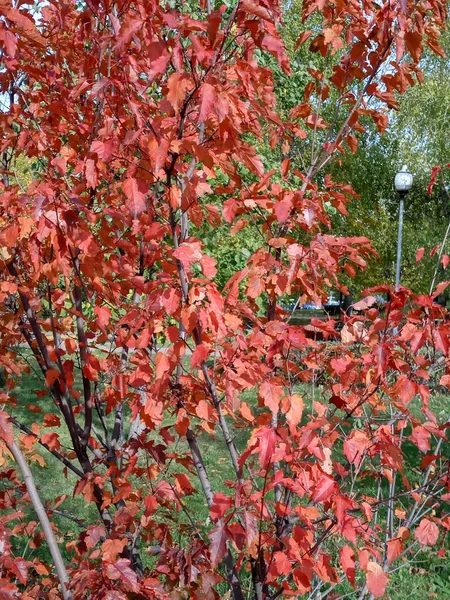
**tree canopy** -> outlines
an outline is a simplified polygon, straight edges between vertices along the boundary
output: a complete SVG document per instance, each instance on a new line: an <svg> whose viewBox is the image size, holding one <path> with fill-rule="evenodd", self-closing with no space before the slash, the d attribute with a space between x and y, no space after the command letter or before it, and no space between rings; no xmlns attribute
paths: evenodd
<svg viewBox="0 0 450 600"><path fill-rule="evenodd" d="M389 155L390 142L376 147L371 138L387 131L389 112L408 88L423 78L421 62L425 47L441 56L440 33L447 19L447 3L440 0L358 1L306 0L283 7L277 0L193 1L126 0L50 1L36 6L0 1L2 183L0 191L0 363L5 373L0 419L1 597L181 600L185 598L272 600L291 597L383 598L392 573L428 546L445 555L445 534L450 527L448 462L445 457L448 416L434 411L435 394L450 384L448 312L434 302L446 284L425 295L402 287L396 292L384 281L363 296L338 332L335 320L312 321L310 329L293 323L284 299L323 302L333 287L344 293L375 253L355 204L357 194L351 184L357 159L366 165L371 152ZM49 460L57 462L61 486L69 480L72 496L38 485L30 465L45 469ZM23 391L30 369L37 380L32 403ZM391 298L382 313L375 302L379 292ZM48 548L49 554L27 555L29 545ZM19 176L19 160L32 169L28 177ZM344 227L350 209L354 214L351 234ZM79 528L63 528L58 514ZM362 168L354 186L366 186Z"/></svg>

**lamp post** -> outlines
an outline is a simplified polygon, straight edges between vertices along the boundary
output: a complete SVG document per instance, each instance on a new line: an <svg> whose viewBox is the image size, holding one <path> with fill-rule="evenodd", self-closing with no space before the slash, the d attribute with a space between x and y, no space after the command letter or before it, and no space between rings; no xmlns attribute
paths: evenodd
<svg viewBox="0 0 450 600"><path fill-rule="evenodd" d="M395 290L398 291L400 284L401 254L402 250L403 217L404 207L404 198L411 188L413 183L413 177L405 164L396 175L394 181L394 186L400 197L398 232L397 255Z"/></svg>

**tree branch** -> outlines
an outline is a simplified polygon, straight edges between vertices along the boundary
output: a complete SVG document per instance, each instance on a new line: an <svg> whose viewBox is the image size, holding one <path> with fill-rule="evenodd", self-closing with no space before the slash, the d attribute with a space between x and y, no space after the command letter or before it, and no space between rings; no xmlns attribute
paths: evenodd
<svg viewBox="0 0 450 600"><path fill-rule="evenodd" d="M33 476L26 460L18 445L13 441L12 443L6 442L8 448L13 455L22 473L27 490L36 513L44 533L56 570L62 591L64 600L72 600L72 593L66 588L69 580L65 566L45 509L42 503L35 485Z"/></svg>

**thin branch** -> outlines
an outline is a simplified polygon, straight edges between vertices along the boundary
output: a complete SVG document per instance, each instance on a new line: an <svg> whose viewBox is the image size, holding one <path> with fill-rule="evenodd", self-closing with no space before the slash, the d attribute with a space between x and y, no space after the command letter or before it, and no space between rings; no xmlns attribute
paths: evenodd
<svg viewBox="0 0 450 600"><path fill-rule="evenodd" d="M69 580L65 566L48 517L44 507L37 491L31 471L25 458L17 444L13 441L12 443L6 442L8 448L13 455L23 476L26 487L32 503L44 533L56 570L62 591L64 600L72 600L72 593L66 588Z"/></svg>

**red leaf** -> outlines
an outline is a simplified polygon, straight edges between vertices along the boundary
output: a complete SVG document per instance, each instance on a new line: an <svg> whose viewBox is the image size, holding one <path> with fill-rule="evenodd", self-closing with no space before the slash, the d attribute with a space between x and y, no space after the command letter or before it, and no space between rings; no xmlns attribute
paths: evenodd
<svg viewBox="0 0 450 600"><path fill-rule="evenodd" d="M209 348L203 344L199 344L195 349L191 357L191 367L197 367L201 365L208 357L209 353Z"/></svg>
<svg viewBox="0 0 450 600"><path fill-rule="evenodd" d="M427 189L428 195L431 195L437 178L438 173L442 170L440 166L437 166L432 168L432 170L429 184Z"/></svg>
<svg viewBox="0 0 450 600"><path fill-rule="evenodd" d="M55 168L58 173L63 176L65 175L67 171L67 167L66 160L60 157L54 157L56 158L52 159L51 163Z"/></svg>
<svg viewBox="0 0 450 600"><path fill-rule="evenodd" d="M426 430L423 426L415 426L412 431L411 439L416 445L420 451L425 453L430 450L430 443L429 441L431 436L430 432Z"/></svg>
<svg viewBox="0 0 450 600"><path fill-rule="evenodd" d="M442 257L441 261L444 269L446 269L450 262L450 257L446 254L445 253Z"/></svg>
<svg viewBox="0 0 450 600"><path fill-rule="evenodd" d="M257 544L259 536L258 521L256 515L246 510L244 514L245 533L246 539L246 544L247 550L250 556L256 557L257 548Z"/></svg>
<svg viewBox="0 0 450 600"><path fill-rule="evenodd" d="M138 587L137 576L135 572L130 568L130 561L122 558L117 561L113 564L108 564L106 571L106 575L108 578L113 580L120 579L122 586L127 590L134 592L138 592Z"/></svg>
<svg viewBox="0 0 450 600"><path fill-rule="evenodd" d="M372 561L369 561L367 565L366 572L366 580L368 591L376 598L380 598L384 595L386 588L388 579L387 575L379 564Z"/></svg>
<svg viewBox="0 0 450 600"><path fill-rule="evenodd" d="M250 422L253 422L255 418L250 408L246 402L241 402L240 407L240 412L243 418L244 418Z"/></svg>
<svg viewBox="0 0 450 600"><path fill-rule="evenodd" d="M163 377L170 369L170 363L166 355L162 352L158 352L155 358L156 372L156 376L158 379Z"/></svg>
<svg viewBox="0 0 450 600"><path fill-rule="evenodd" d="M173 253L174 257L180 260L185 269L189 269L193 263L200 262L202 258L201 247L200 242L195 242L193 243L184 243L179 246Z"/></svg>
<svg viewBox="0 0 450 600"><path fill-rule="evenodd" d="M427 545L431 546L435 545L439 537L439 530L436 524L424 517L415 531L415 539L422 545Z"/></svg>
<svg viewBox="0 0 450 600"><path fill-rule="evenodd" d="M61 445L60 443L58 434L54 432L50 432L52 433L47 433L43 435L42 435L41 439L42 443L47 445L52 451L57 450L57 451L60 449Z"/></svg>
<svg viewBox="0 0 450 600"><path fill-rule="evenodd" d="M182 73L174 72L169 78L167 83L168 89L167 96L166 94L167 99L173 107L175 111L178 111L181 107L185 99L188 90L194 86L191 77L186 73Z"/></svg>
<svg viewBox="0 0 450 600"><path fill-rule="evenodd" d="M355 573L356 575L355 566L355 556L354 552L350 546L345 545L340 549L339 557L340 563L343 569L347 579L352 586L355 587Z"/></svg>
<svg viewBox="0 0 450 600"><path fill-rule="evenodd" d="M46 375L45 380L46 378L46 386L51 387L57 379L58 379L60 374L58 370L56 369L51 368L46 371Z"/></svg>
<svg viewBox="0 0 450 600"><path fill-rule="evenodd" d="M333 477L323 474L318 483L315 487L312 495L311 500L315 502L324 502L329 499L332 494L336 492L337 488L337 485Z"/></svg>
<svg viewBox="0 0 450 600"><path fill-rule="evenodd" d="M275 415L278 411L280 406L280 402L283 395L283 390L279 385L274 384L270 381L264 381L260 388L259 393L264 402L265 407L266 405Z"/></svg>
<svg viewBox="0 0 450 600"><path fill-rule="evenodd" d="M209 532L209 537L211 542L209 548L211 563L213 567L216 567L223 559L227 552L227 542L230 538L230 533L228 527L222 525L218 525Z"/></svg>
<svg viewBox="0 0 450 600"><path fill-rule="evenodd" d="M355 430L350 433L349 437L345 440L343 450L344 448L344 453L350 463L357 465L359 465L367 449L370 447L371 443L365 432L360 430Z"/></svg>
<svg viewBox="0 0 450 600"><path fill-rule="evenodd" d="M119 555L121 554L127 542L126 540L112 539L108 539L102 544L103 560L112 563L114 563Z"/></svg>
<svg viewBox="0 0 450 600"><path fill-rule="evenodd" d="M53 414L47 414L44 416L43 425L45 427L59 427L61 424L60 419L57 415Z"/></svg>
<svg viewBox="0 0 450 600"><path fill-rule="evenodd" d="M302 397L296 394L294 394L289 397L290 402L290 406L289 410L286 414L286 419L290 425L295 427L301 422L304 407L304 403Z"/></svg>
<svg viewBox="0 0 450 600"><path fill-rule="evenodd" d="M111 316L111 311L108 307L104 306L100 307L101 306L95 306L94 308L95 316L96 314L98 324L103 331L104 331L109 323Z"/></svg>
<svg viewBox="0 0 450 600"><path fill-rule="evenodd" d="M372 296L368 296L353 304L353 309L357 311L361 311L371 307L372 306L377 302L376 297Z"/></svg>
<svg viewBox="0 0 450 600"><path fill-rule="evenodd" d="M434 246L430 252L430 257L433 257L436 253L440 247L440 244L437 244L435 247Z"/></svg>
<svg viewBox="0 0 450 600"><path fill-rule="evenodd" d="M388 541L387 544L387 559L389 564L395 561L397 557L401 554L403 547L402 541L399 537Z"/></svg>
<svg viewBox="0 0 450 600"><path fill-rule="evenodd" d="M352 153L353 154L355 154L357 150L358 146L358 139L353 135L348 135L346 139L346 141L349 146Z"/></svg>
<svg viewBox="0 0 450 600"><path fill-rule="evenodd" d="M274 31L276 35L265 34L261 42L261 47L271 53L277 60L283 70L286 74L290 74L290 67L289 60L286 55L285 49L282 40L278 36L278 32Z"/></svg>
<svg viewBox="0 0 450 600"><path fill-rule="evenodd" d="M210 513L211 519L216 520L221 519L226 513L233 505L233 499L220 492L213 495L213 503L210 509Z"/></svg>
<svg viewBox="0 0 450 600"><path fill-rule="evenodd" d="M422 50L422 35L417 31L407 31L404 36L406 47L415 62L418 62L420 58Z"/></svg>
<svg viewBox="0 0 450 600"><path fill-rule="evenodd" d="M145 196L148 191L146 184L133 178L127 178L122 184L122 190L129 201L128 206L130 212L133 217L135 217L141 213L146 209L146 200Z"/></svg>
<svg viewBox="0 0 450 600"><path fill-rule="evenodd" d="M10 583L5 579L0 579L0 600L13 600L18 598L18 594L19 592L18 588L14 585Z"/></svg>
<svg viewBox="0 0 450 600"><path fill-rule="evenodd" d="M276 431L273 428L263 427L255 433L255 437L259 438L259 460L261 467L265 468L270 464L275 448L277 437Z"/></svg>
<svg viewBox="0 0 450 600"><path fill-rule="evenodd" d="M425 250L423 247L421 248L419 248L416 253L416 263L420 262L424 254Z"/></svg>
<svg viewBox="0 0 450 600"><path fill-rule="evenodd" d="M292 564L284 552L278 551L273 554L273 561L270 568L270 573L276 577L283 575L288 576L292 568Z"/></svg>
<svg viewBox="0 0 450 600"><path fill-rule="evenodd" d="M85 172L86 182L89 188L96 188L99 182L98 179L98 175L96 166L96 162L92 159L87 159L85 165Z"/></svg>
<svg viewBox="0 0 450 600"><path fill-rule="evenodd" d="M211 84L205 83L202 87L200 91L200 103L199 118L199 122L205 122L208 117L213 111L217 98L215 88Z"/></svg>
<svg viewBox="0 0 450 600"><path fill-rule="evenodd" d="M203 273L207 279L212 279L217 275L216 261L213 257L206 255L202 255L200 262Z"/></svg>
<svg viewBox="0 0 450 600"><path fill-rule="evenodd" d="M97 154L97 155L102 161L107 162L111 160L114 150L114 145L113 141L109 140L102 141L100 140L94 140L91 145L90 151Z"/></svg>
<svg viewBox="0 0 450 600"><path fill-rule="evenodd" d="M12 425L9 421L9 414L3 411L0 411L0 438L7 442L11 444L14 442L14 437Z"/></svg>

